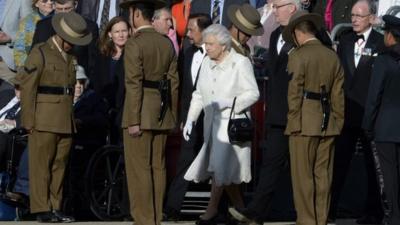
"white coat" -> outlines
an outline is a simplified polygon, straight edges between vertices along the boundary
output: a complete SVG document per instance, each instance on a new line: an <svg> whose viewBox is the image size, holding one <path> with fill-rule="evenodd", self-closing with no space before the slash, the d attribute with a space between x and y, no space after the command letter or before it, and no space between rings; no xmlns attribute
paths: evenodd
<svg viewBox="0 0 400 225"><path fill-rule="evenodd" d="M244 117L243 112L246 111L247 115L250 116L249 108L256 102L259 97L258 87L254 75L252 65L249 59L237 53L232 49L221 63L217 64L207 56L202 64L198 80L197 88L193 93L187 120L196 122L202 110L204 110L204 143L199 153L189 168L184 177L186 180L198 182L205 180L212 176L218 186L251 181L251 156L250 141L239 146L230 144L228 138L227 129L231 107L220 110L216 109L211 105L213 101L217 101L223 99L233 102L234 97L236 97L236 104L234 109L235 117Z"/></svg>

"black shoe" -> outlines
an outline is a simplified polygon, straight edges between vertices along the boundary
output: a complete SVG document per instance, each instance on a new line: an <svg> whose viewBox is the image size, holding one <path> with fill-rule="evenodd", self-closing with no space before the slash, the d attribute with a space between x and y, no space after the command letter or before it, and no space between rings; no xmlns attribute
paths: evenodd
<svg viewBox="0 0 400 225"><path fill-rule="evenodd" d="M55 215L49 211L50 212L43 212L37 213L37 214L36 218L37 222L42 223L54 223L59 222L58 218Z"/></svg>
<svg viewBox="0 0 400 225"><path fill-rule="evenodd" d="M67 216L65 215L61 212L57 210L55 210L54 209L53 214L58 220L58 222L67 223L75 222L75 221L74 217L70 216Z"/></svg>
<svg viewBox="0 0 400 225"><path fill-rule="evenodd" d="M218 214L214 215L216 216L211 217L211 218L206 220L202 219L197 220L195 224L198 225L217 225L217 221L216 220L218 216Z"/></svg>
<svg viewBox="0 0 400 225"><path fill-rule="evenodd" d="M163 210L162 221L179 221L180 213L179 211L172 208L166 208Z"/></svg>
<svg viewBox="0 0 400 225"><path fill-rule="evenodd" d="M358 224L362 224L377 225L381 225L382 223L382 219L377 217L378 216L370 215L366 215L362 217L357 219L356 222Z"/></svg>

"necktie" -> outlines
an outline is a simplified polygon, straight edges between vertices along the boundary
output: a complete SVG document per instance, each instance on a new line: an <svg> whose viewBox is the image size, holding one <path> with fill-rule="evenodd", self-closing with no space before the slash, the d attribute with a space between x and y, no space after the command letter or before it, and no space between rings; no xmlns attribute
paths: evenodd
<svg viewBox="0 0 400 225"><path fill-rule="evenodd" d="M213 24L219 24L220 22L220 0L214 0L212 15L212 20Z"/></svg>
<svg viewBox="0 0 400 225"><path fill-rule="evenodd" d="M17 112L20 106L20 102L19 102L5 112L5 119L9 119L10 120L15 119Z"/></svg>
<svg viewBox="0 0 400 225"><path fill-rule="evenodd" d="M358 42L361 38L364 42L365 40L364 35L362 34L360 35L356 35L355 42Z"/></svg>
<svg viewBox="0 0 400 225"><path fill-rule="evenodd" d="M328 0L326 5L324 17L326 26L330 32L332 30L334 23L332 22L334 22L332 17L332 13L333 5L334 0Z"/></svg>
<svg viewBox="0 0 400 225"><path fill-rule="evenodd" d="M100 23L100 33L102 33L104 29L105 29L109 19L109 15L110 3L111 0L104 0L103 10L102 11Z"/></svg>
<svg viewBox="0 0 400 225"><path fill-rule="evenodd" d="M194 51L194 52L201 51L199 52L203 53L203 48L202 47L198 47L194 45L193 47Z"/></svg>

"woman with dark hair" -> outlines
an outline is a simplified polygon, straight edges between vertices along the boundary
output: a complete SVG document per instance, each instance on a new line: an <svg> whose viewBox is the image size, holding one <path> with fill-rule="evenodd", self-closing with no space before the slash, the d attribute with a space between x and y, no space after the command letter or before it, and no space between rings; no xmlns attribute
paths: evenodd
<svg viewBox="0 0 400 225"><path fill-rule="evenodd" d="M107 103L109 111L110 123L110 140L111 144L118 144L122 141L120 127L123 103L124 99L124 78L123 53L125 44L130 35L130 27L128 22L122 17L113 17L107 25L100 38L99 43L99 51L95 61L96 65L94 71L92 86L94 89Z"/></svg>

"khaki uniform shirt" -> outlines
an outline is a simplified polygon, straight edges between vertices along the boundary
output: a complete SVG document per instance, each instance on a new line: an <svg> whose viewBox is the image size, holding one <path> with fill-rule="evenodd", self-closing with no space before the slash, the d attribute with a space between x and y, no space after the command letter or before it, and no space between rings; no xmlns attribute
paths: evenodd
<svg viewBox="0 0 400 225"><path fill-rule="evenodd" d="M18 75L21 79L21 121L24 128L50 132L70 134L75 130L73 120L73 95L42 94L37 92L38 86L61 87L67 87L74 88L76 77L76 61L73 56L66 54L65 59L51 38L47 42L39 44L34 47L26 60L25 67Z"/></svg>
<svg viewBox="0 0 400 225"><path fill-rule="evenodd" d="M150 26L145 26L138 29L135 35L128 40L125 46L124 64L125 66L125 83L126 91L124 109L123 114L122 127L127 128L128 126L139 125L142 130L166 130L175 128L177 119L177 108L179 79L177 71L177 58L173 46L168 37L162 35L157 32ZM161 124L158 119L160 114L161 102L161 97L160 92L156 89L143 87L143 80L155 81L159 81L163 79L164 73L171 82L171 106L167 111Z"/></svg>
<svg viewBox="0 0 400 225"><path fill-rule="evenodd" d="M309 136L331 136L340 134L344 120L344 98L343 87L344 73L339 60L335 52L327 48L316 39L312 39L289 53L288 67L288 71L291 76L288 89L288 104L289 108L287 125L285 134L289 135L300 131L300 135ZM325 85L326 89L330 96L329 100L331 108L329 122L325 131L321 131L323 117L321 101L317 100L304 98L304 92L307 91L317 93L321 93L321 86Z"/></svg>

